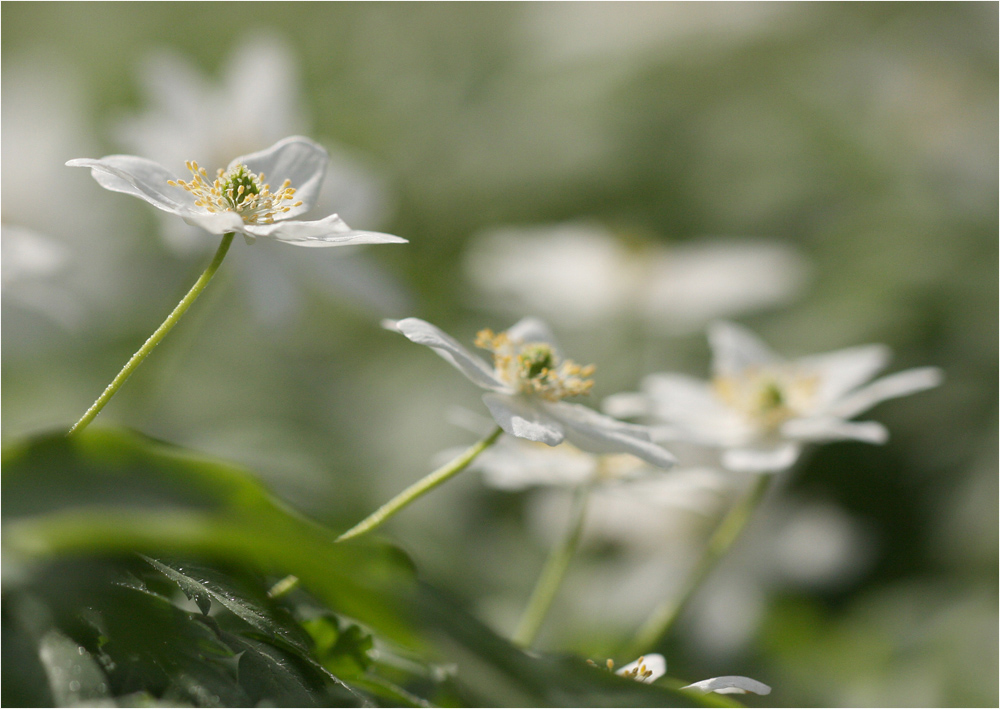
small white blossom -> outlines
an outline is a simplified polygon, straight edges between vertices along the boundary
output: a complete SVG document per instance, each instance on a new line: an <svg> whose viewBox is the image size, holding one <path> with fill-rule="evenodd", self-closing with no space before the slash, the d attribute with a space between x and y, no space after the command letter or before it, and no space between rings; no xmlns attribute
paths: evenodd
<svg viewBox="0 0 1000 709"><path fill-rule="evenodd" d="M666 663L665 658L660 654L655 653L642 656L635 661L624 666L616 671L617 675L632 679L646 683L652 683L661 677L666 673Z"/></svg>
<svg viewBox="0 0 1000 709"><path fill-rule="evenodd" d="M505 432L515 437L555 446L566 440L582 450L597 453L629 453L659 467L668 468L675 462L674 457L660 446L651 442L648 428L622 422L580 405L564 402L563 398L589 392L593 382L589 378L595 369L591 366L583 367L561 357L553 335L545 323L533 318L524 318L506 332L497 334L485 329L477 335L477 344L493 353L492 368L470 353L453 338L431 324L415 317L397 321L387 320L382 323L388 329L399 332L415 343L429 346L470 380L488 392L482 397L493 418Z"/></svg>
<svg viewBox="0 0 1000 709"><path fill-rule="evenodd" d="M872 376L886 366L890 351L882 345L861 346L789 361L777 356L751 332L734 324L722 322L710 327L709 338L713 353L713 380L707 383L681 374L661 373L646 377L640 394L619 394L605 401L605 411L619 417L646 415L665 425L656 434L666 440L683 440L723 449L722 465L732 471L771 472L787 469L795 463L805 442L850 439L882 444L889 438L886 428L877 422L853 422L849 420L880 402L937 386L941 380L940 369L929 367L906 370L866 384Z"/></svg>
<svg viewBox="0 0 1000 709"><path fill-rule="evenodd" d="M404 243L406 239L382 233L351 230L336 213L314 222L295 219L310 208L318 195L328 163L328 155L324 148L308 138L294 136L284 139L265 150L236 158L224 169L218 169L213 180L194 160L187 163L192 178L188 181L174 177L167 169L150 160L130 155L113 155L98 159L77 159L68 161L66 165L90 168L93 178L105 189L135 196L166 212L179 216L186 222L218 235L237 231L251 241L257 237L268 237L294 245L315 247L378 243ZM266 176L279 186L272 192Z"/></svg>

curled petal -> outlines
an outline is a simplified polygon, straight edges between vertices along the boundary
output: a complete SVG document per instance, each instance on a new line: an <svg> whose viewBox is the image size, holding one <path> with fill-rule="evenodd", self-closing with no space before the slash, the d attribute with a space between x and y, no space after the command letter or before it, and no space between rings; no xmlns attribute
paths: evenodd
<svg viewBox="0 0 1000 709"><path fill-rule="evenodd" d="M748 368L765 366L781 361L757 336L743 327L725 321L712 324L709 330L709 340L713 355L713 370L716 375L729 376L737 375Z"/></svg>
<svg viewBox="0 0 1000 709"><path fill-rule="evenodd" d="M747 677L739 676L724 676L703 680L681 688L699 691L705 693L714 692L720 694L743 694L750 693L760 695L766 695L771 692L771 688L765 684Z"/></svg>
<svg viewBox="0 0 1000 709"><path fill-rule="evenodd" d="M922 367L903 371L882 378L842 399L831 408L830 413L840 418L850 418L885 400L899 397L938 386L944 378L941 370L934 367Z"/></svg>
<svg viewBox="0 0 1000 709"><path fill-rule="evenodd" d="M291 219L309 210L315 202L320 190L330 157L326 150L316 142L301 136L292 136L282 139L267 149L237 158L230 163L229 168L241 163L255 173L264 173L266 182L271 185L272 191L277 191L284 180L288 179L296 190L294 202L300 201L304 203L298 207L293 207L283 215L282 219Z"/></svg>
<svg viewBox="0 0 1000 709"><path fill-rule="evenodd" d="M483 394L483 400L493 417L505 432L513 436L531 441L540 442L550 446L559 445L566 437L566 433L560 423L520 397L494 393Z"/></svg>
<svg viewBox="0 0 1000 709"><path fill-rule="evenodd" d="M334 214L320 220L310 221L277 221L271 224L253 225L241 225L240 230L252 236L270 237L282 242L299 246L314 247L325 247L352 244L395 243L407 243L407 239L385 233L352 230L338 215Z"/></svg>
<svg viewBox="0 0 1000 709"><path fill-rule="evenodd" d="M672 454L651 441L649 431L646 427L626 423L599 413L581 405L564 402L538 402L538 406L559 422L566 431L566 438L574 445L582 450L598 454L613 453L628 453L659 467L670 468L676 463L676 459Z"/></svg>
<svg viewBox="0 0 1000 709"><path fill-rule="evenodd" d="M882 424L875 422L851 422L832 417L797 419L791 420L782 425L781 432L784 436L798 440L821 441L846 440L857 440L877 444L884 444L888 439L889 435L887 430Z"/></svg>
<svg viewBox="0 0 1000 709"><path fill-rule="evenodd" d="M722 467L735 472L762 473L773 473L780 472L789 468L797 461L801 450L799 445L792 443L787 443L772 450L734 449L724 451L721 457Z"/></svg>
<svg viewBox="0 0 1000 709"><path fill-rule="evenodd" d="M474 356L453 338L436 327L427 322L417 318L407 318L399 321L386 320L382 323L385 328L401 333L413 342L430 347L474 383L483 388L505 392L510 391L480 359Z"/></svg>

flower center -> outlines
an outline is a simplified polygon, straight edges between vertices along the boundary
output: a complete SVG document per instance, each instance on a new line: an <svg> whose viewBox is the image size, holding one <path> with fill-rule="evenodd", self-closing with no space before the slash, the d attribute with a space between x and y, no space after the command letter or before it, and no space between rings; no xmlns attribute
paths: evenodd
<svg viewBox="0 0 1000 709"><path fill-rule="evenodd" d="M226 171L219 169L213 183L207 182L207 172L194 161L187 161L186 166L194 178L189 182L182 180L168 180L169 185L180 187L192 194L196 198L195 205L211 213L230 211L236 213L248 224L272 224L275 219L292 208L303 205L300 200L288 205L294 198L296 190L290 186L290 180L286 179L276 192L272 193L268 184L264 183L264 173L254 173L239 163Z"/></svg>
<svg viewBox="0 0 1000 709"><path fill-rule="evenodd" d="M739 411L765 431L774 431L784 422L798 415L810 406L816 385L816 378L785 371L763 371L749 368L737 376L718 376L713 382L715 393L722 402Z"/></svg>
<svg viewBox="0 0 1000 709"><path fill-rule="evenodd" d="M557 401L566 397L590 393L594 381L589 378L596 368L592 365L582 367L570 360L561 360L547 343L512 341L506 332L495 334L490 329L484 329L477 334L475 342L476 346L493 352L495 374L503 381L516 387L522 393L533 394L550 401Z"/></svg>

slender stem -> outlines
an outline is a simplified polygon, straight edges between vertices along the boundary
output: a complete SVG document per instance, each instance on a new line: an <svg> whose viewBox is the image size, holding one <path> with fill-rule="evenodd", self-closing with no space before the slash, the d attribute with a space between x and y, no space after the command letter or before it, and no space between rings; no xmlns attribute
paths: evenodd
<svg viewBox="0 0 1000 709"><path fill-rule="evenodd" d="M300 582L299 578L294 575L288 575L273 585L268 592L268 596L272 599L278 599L287 595L292 591L299 586Z"/></svg>
<svg viewBox="0 0 1000 709"><path fill-rule="evenodd" d="M738 538L769 486L774 476L766 473L760 475L746 495L724 516L712 535L700 560L688 577L680 593L659 606L640 629L624 655L631 656L645 652L654 647L668 632L684 607L705 579Z"/></svg>
<svg viewBox="0 0 1000 709"><path fill-rule="evenodd" d="M559 545L553 549L548 558L512 638L512 642L525 648L532 645L561 584L581 538L592 485L588 483L578 487L575 495L567 534Z"/></svg>
<svg viewBox="0 0 1000 709"><path fill-rule="evenodd" d="M377 527L417 499L432 490L463 470L483 451L495 442L503 431L498 426L491 434L469 448L453 460L407 488L356 525L338 537L337 541L344 541L368 532Z"/></svg>
<svg viewBox="0 0 1000 709"><path fill-rule="evenodd" d="M68 436L86 427L100 412L135 370L175 325L208 284L221 264L234 237L234 232L225 234L211 262L192 287L165 320L130 359L95 402L73 426L68 433Z"/></svg>

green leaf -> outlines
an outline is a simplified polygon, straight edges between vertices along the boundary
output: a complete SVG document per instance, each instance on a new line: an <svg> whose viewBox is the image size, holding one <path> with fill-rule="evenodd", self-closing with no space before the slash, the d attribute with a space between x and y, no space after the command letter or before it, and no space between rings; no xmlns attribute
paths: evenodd
<svg viewBox="0 0 1000 709"><path fill-rule="evenodd" d="M21 441L3 450L3 550L17 563L36 563L68 554L135 551L156 555L181 555L248 564L265 573L295 573L308 589L336 609L406 644L418 643L400 601L413 588L413 566L407 557L395 547L367 540L335 544L337 534L293 512L270 495L250 473L235 466L211 460L124 430L91 428L71 437L58 434ZM210 590L203 587L196 594L211 596Z"/></svg>

